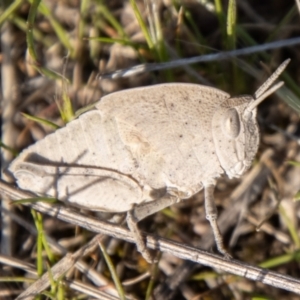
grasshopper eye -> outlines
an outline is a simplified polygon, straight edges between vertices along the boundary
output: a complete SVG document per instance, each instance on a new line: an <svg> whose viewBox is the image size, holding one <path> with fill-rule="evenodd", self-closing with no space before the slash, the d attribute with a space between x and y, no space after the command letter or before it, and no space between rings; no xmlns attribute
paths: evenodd
<svg viewBox="0 0 300 300"><path fill-rule="evenodd" d="M239 135L240 129L240 121L237 110L233 108L231 108L226 111L222 119L222 127L224 134L231 138L235 138Z"/></svg>

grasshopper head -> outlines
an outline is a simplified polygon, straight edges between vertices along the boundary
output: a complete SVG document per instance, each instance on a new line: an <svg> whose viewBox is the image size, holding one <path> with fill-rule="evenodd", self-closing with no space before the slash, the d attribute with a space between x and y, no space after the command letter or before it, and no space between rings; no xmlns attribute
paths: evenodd
<svg viewBox="0 0 300 300"><path fill-rule="evenodd" d="M217 155L220 163L225 172L230 178L239 177L250 167L258 149L259 139L259 131L256 119L256 107L251 111L247 111L247 108L254 98L250 96L242 96L237 98L230 98L223 103L219 110L215 112L212 122L212 133Z"/></svg>
<svg viewBox="0 0 300 300"><path fill-rule="evenodd" d="M272 86L273 83L284 70L290 61L290 59L286 59L275 71L261 86L255 93L254 97L248 96L242 96L234 98L230 98L224 101L219 109L214 114L212 122L212 133L217 155L222 168L230 178L239 177L250 167L258 149L259 139L259 128L256 120L257 106L270 95L280 88L284 83L280 82Z"/></svg>

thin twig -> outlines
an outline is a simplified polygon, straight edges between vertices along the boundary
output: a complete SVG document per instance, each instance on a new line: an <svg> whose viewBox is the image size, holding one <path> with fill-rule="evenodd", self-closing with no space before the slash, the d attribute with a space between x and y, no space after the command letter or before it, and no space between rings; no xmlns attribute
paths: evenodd
<svg viewBox="0 0 300 300"><path fill-rule="evenodd" d="M106 78L120 78L129 77L140 73L175 68L181 66L185 66L189 64L204 62L219 61L233 58L238 56L251 54L279 48L288 47L300 44L300 36L295 38L287 39L264 44L236 50L205 55L198 56L194 57L181 59L173 61L162 63L156 63L142 64L132 67L125 69L123 69L101 75L99 76L101 79Z"/></svg>

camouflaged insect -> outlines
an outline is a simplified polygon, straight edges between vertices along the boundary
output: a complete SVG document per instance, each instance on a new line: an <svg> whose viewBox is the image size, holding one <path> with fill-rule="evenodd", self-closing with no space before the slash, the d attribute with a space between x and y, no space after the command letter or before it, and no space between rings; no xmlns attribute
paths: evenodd
<svg viewBox="0 0 300 300"><path fill-rule="evenodd" d="M290 60L286 60L261 87L253 96L245 96L233 97L218 89L201 85L181 83L162 84L126 90L110 94L102 98L96 105L96 109L85 113L75 120L26 149L12 162L9 169L16 179L19 187L43 195L47 195L91 210L113 212L127 212L127 224L136 238L138 249L150 263L152 260L136 222L176 202L189 198L204 188L206 215L211 224L219 252L228 257L217 223L217 211L214 203L213 194L216 179L225 173L231 178L241 176L250 166L257 152L259 141L259 133L256 117L257 105L272 93L282 86L282 82L269 88L286 67Z"/></svg>

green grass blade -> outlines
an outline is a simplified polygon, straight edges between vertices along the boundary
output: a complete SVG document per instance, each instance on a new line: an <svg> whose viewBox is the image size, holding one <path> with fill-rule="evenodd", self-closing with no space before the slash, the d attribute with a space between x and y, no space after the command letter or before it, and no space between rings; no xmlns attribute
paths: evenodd
<svg viewBox="0 0 300 300"><path fill-rule="evenodd" d="M39 30L37 28L33 28L33 37L35 41L40 43L46 47L48 48L52 46L53 44L53 39L46 36ZM27 24L25 20L15 15L11 21L12 22L13 22L16 27L25 32L27 31Z"/></svg>
<svg viewBox="0 0 300 300"><path fill-rule="evenodd" d="M282 205L279 205L279 210L280 214L284 221L287 227L295 245L297 249L300 249L300 241L297 230L294 225L293 223L288 217Z"/></svg>
<svg viewBox="0 0 300 300"><path fill-rule="evenodd" d="M47 262L47 272L49 277L50 285L50 294L48 291L49 296L51 296L51 297L56 294L57 288L58 283L57 282L53 277L52 270L51 272L51 267Z"/></svg>
<svg viewBox="0 0 300 300"><path fill-rule="evenodd" d="M156 50L158 54L160 61L167 61L168 59L167 53L164 40L162 26L159 14L157 10L157 6L153 6L152 13L154 21L154 31L156 31L152 34L156 36L152 38L156 41L155 46L156 44ZM172 73L170 72L169 72L170 74Z"/></svg>
<svg viewBox="0 0 300 300"><path fill-rule="evenodd" d="M53 16L51 11L48 7L43 1L39 6L39 12L41 13L48 19L61 43L63 44L66 49L70 52L70 56L73 57L74 55L74 49L71 43L70 44L70 39L69 35L65 29L63 27Z"/></svg>
<svg viewBox="0 0 300 300"><path fill-rule="evenodd" d="M75 118L86 112L91 110L95 108L95 103L91 103L93 104L90 104L82 108L77 110L74 115L74 119Z"/></svg>
<svg viewBox="0 0 300 300"><path fill-rule="evenodd" d="M157 277L157 276L159 273L159 269L158 267L159 263L156 263L151 265L151 275L149 283L147 287L146 296L145 295L145 300L150 300L152 297L155 284ZM162 254L160 252L158 256L159 256L157 261L159 262L160 259Z"/></svg>
<svg viewBox="0 0 300 300"><path fill-rule="evenodd" d="M236 45L236 18L237 20L236 13L236 1L234 0L229 0L228 6L227 21L227 25L226 29L227 35L227 46L229 50L235 49Z"/></svg>
<svg viewBox="0 0 300 300"><path fill-rule="evenodd" d="M23 2L23 0L17 0L15 1L14 1L8 6L3 10L4 6L2 9L0 13L0 27L1 27L3 23L7 20L12 17L15 18L14 14L21 5Z"/></svg>
<svg viewBox="0 0 300 300"><path fill-rule="evenodd" d="M120 298L122 300L126 300L124 291L120 281L117 275L116 271L112 262L110 258L102 244L99 241L99 245L102 252L104 258L110 271L112 278L114 282Z"/></svg>
<svg viewBox="0 0 300 300"><path fill-rule="evenodd" d="M42 218L41 214L32 209L31 208L31 213L33 217L34 221L37 231L37 248L36 263L38 276L42 276L43 274L44 269L43 268L43 259L42 252L43 248L42 237L43 233Z"/></svg>
<svg viewBox="0 0 300 300"><path fill-rule="evenodd" d="M264 268L272 268L277 267L290 262L295 261L299 262L300 256L300 251L296 251L296 252L279 256L272 258L258 265L261 267Z"/></svg>
<svg viewBox="0 0 300 300"><path fill-rule="evenodd" d="M294 195L293 200L293 201L297 202L295 201L300 201L300 191L299 191Z"/></svg>
<svg viewBox="0 0 300 300"><path fill-rule="evenodd" d="M117 32L120 37L127 38L127 36L122 26L119 22L112 14L107 8L104 4L101 4L97 7L99 14L105 18L108 22Z"/></svg>
<svg viewBox="0 0 300 300"><path fill-rule="evenodd" d="M11 203L15 205L17 204L32 203L41 202L52 203L56 203L60 201L55 198L41 197L35 197L31 198L27 198L18 200L15 200Z"/></svg>
<svg viewBox="0 0 300 300"><path fill-rule="evenodd" d="M293 166L300 167L300 162L294 161L287 161L287 163Z"/></svg>
<svg viewBox="0 0 300 300"><path fill-rule="evenodd" d="M285 87L285 86L278 90L277 93L287 104L299 114L300 112L300 107L299 86L297 86L293 87L294 84L297 84L293 79L290 86L289 84L290 89ZM285 80L285 76L283 76L284 78ZM286 82L287 84L289 83L287 82Z"/></svg>
<svg viewBox="0 0 300 300"><path fill-rule="evenodd" d="M57 100L57 105L59 109L62 120L66 123L67 123L74 119L74 113L71 100L66 91L64 91L62 97L62 104L60 104Z"/></svg>
<svg viewBox="0 0 300 300"><path fill-rule="evenodd" d="M272 32L269 36L265 41L265 43L267 43L277 38L278 34L280 37L280 32L281 32L283 27L291 23L292 21L299 13L294 5L284 16L282 20L280 21Z"/></svg>
<svg viewBox="0 0 300 300"><path fill-rule="evenodd" d="M38 65L38 58L37 54L35 50L34 43L33 29L36 15L38 10L38 6L40 5L41 0L33 0L29 12L27 22L27 32L26 37L28 49L29 53L33 60L36 65Z"/></svg>
<svg viewBox="0 0 300 300"><path fill-rule="evenodd" d="M18 151L17 151L14 149L10 147L5 144L0 140L0 148L3 148L9 151L14 155L12 156L16 156L18 155Z"/></svg>
<svg viewBox="0 0 300 300"><path fill-rule="evenodd" d="M147 43L150 50L152 50L155 48L150 34L146 25L138 8L135 0L130 0L130 3L132 7L136 18L138 22L143 33Z"/></svg>
<svg viewBox="0 0 300 300"><path fill-rule="evenodd" d="M91 40L95 40L100 42L113 44L116 43L123 45L130 46L136 49L140 47L140 45L138 43L132 42L126 39L121 38L117 38L99 37L93 37L91 38L86 38L84 39Z"/></svg>
<svg viewBox="0 0 300 300"><path fill-rule="evenodd" d="M215 0L215 10L219 23L220 29L223 39L224 43L226 40L226 27L224 15L222 4L222 1L220 0Z"/></svg>
<svg viewBox="0 0 300 300"><path fill-rule="evenodd" d="M54 129L55 129L55 130L60 128L60 126L56 125L56 124L44 119L38 117L32 116L28 114L24 113L22 113L23 116L28 119L36 122L40 124L48 126Z"/></svg>
<svg viewBox="0 0 300 300"><path fill-rule="evenodd" d="M220 275L215 272L203 271L197 274L193 275L191 279L197 281L205 280L210 279L217 279Z"/></svg>
<svg viewBox="0 0 300 300"><path fill-rule="evenodd" d="M33 0L29 12L27 20L26 40L29 54L33 62L32 66L39 72L49 78L55 79L59 79L63 77L62 76L53 71L41 66L35 49L34 36L34 29L33 31L36 15L38 10L41 6L44 7L43 3L41 3L41 0ZM51 20L50 11L48 17L51 22Z"/></svg>
<svg viewBox="0 0 300 300"><path fill-rule="evenodd" d="M35 282L37 280L33 278L18 277L16 276L2 276L4 277L0 277L0 282L14 282L29 283L31 284Z"/></svg>
<svg viewBox="0 0 300 300"><path fill-rule="evenodd" d="M90 1L88 0L82 0L80 3L80 14L81 16L79 22L79 24L78 37L81 41L84 35L84 32L86 24L85 15L86 17L89 13L88 8L89 10L89 6L88 5Z"/></svg>

